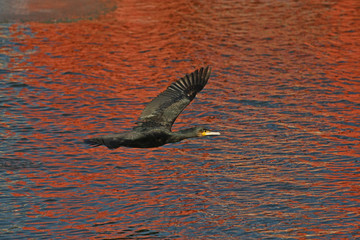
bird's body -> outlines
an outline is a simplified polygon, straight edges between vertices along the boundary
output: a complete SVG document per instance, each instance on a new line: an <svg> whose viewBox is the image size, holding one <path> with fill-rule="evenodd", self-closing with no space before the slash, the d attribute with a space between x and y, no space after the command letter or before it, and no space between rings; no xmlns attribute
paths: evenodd
<svg viewBox="0 0 360 240"><path fill-rule="evenodd" d="M208 66L189 74L170 85L166 90L161 93L148 104L143 111L136 126L131 131L123 133L107 135L83 140L88 144L94 146L105 145L110 149L114 149L120 146L138 148L147 148L158 147L168 143L178 142L184 139L209 135L221 135L217 132L212 132L202 127L195 127L175 132L171 132L171 127L178 116L185 108L203 88L206 84L210 76L211 70Z"/></svg>

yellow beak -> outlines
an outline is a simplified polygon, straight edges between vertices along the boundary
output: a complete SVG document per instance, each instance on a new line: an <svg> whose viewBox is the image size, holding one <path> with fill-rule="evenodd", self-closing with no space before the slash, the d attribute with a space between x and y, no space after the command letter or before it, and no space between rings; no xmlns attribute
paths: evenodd
<svg viewBox="0 0 360 240"><path fill-rule="evenodd" d="M211 136L220 135L220 132L214 132L208 131L204 131L203 133L202 131L202 136Z"/></svg>

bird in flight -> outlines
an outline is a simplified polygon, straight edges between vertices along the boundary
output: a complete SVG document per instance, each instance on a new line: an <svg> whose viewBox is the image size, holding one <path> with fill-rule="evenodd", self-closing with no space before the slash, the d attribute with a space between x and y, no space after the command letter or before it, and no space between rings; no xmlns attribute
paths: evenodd
<svg viewBox="0 0 360 240"><path fill-rule="evenodd" d="M214 132L200 126L172 132L171 128L177 117L195 97L197 93L201 91L207 83L212 69L208 66L205 68L201 68L172 83L166 90L162 92L147 105L142 112L136 126L130 131L122 133L118 133L91 138L83 140L85 143L95 147L96 146L104 145L110 149L115 149L121 146L136 148L149 148L158 147L168 143L173 143L181 141L188 138L216 135L220 135L220 132Z"/></svg>

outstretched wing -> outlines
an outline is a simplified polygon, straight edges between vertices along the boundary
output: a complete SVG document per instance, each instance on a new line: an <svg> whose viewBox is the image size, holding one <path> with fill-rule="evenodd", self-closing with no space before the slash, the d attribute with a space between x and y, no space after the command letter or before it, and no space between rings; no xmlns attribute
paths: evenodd
<svg viewBox="0 0 360 240"><path fill-rule="evenodd" d="M190 74L186 75L170 85L165 91L161 93L149 103L147 105L140 116L138 124L140 126L161 126L170 129L172 125L178 116L195 97L197 93L203 89L207 82L210 76L211 69L208 65L206 68L201 68L197 70Z"/></svg>

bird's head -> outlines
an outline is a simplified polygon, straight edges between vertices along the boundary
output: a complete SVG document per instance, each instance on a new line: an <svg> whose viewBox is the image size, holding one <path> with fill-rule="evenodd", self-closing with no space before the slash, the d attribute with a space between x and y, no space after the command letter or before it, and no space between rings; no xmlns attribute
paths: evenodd
<svg viewBox="0 0 360 240"><path fill-rule="evenodd" d="M175 135L171 138L169 142L176 142L180 141L184 139L191 138L199 137L208 136L220 135L220 133L211 131L208 129L204 127L194 127L178 131L172 134Z"/></svg>

